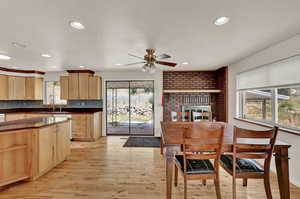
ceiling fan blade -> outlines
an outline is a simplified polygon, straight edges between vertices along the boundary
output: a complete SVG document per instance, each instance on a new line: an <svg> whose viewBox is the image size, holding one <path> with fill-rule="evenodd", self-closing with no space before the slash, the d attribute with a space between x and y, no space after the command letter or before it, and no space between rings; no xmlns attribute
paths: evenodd
<svg viewBox="0 0 300 199"><path fill-rule="evenodd" d="M123 66L127 66L139 64L143 63L147 63L144 61L140 62L138 62L126 64L122 65Z"/></svg>
<svg viewBox="0 0 300 199"><path fill-rule="evenodd" d="M166 59L171 58L171 56L166 54L161 54L156 57L158 59Z"/></svg>
<svg viewBox="0 0 300 199"><path fill-rule="evenodd" d="M166 65L167 66L174 67L178 64L176 63L168 62L160 61L156 61L157 64Z"/></svg>
<svg viewBox="0 0 300 199"><path fill-rule="evenodd" d="M132 56L136 58L144 60L144 59L145 58L141 57L128 53L129 56Z"/></svg>

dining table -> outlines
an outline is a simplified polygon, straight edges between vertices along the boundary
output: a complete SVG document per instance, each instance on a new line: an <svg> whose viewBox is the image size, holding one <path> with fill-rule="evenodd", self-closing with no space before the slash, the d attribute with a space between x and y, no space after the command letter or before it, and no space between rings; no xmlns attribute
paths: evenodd
<svg viewBox="0 0 300 199"><path fill-rule="evenodd" d="M174 153L181 152L181 147L183 143L184 133L186 128L190 128L197 123L195 122L161 122L162 128L162 145L164 149L164 153L166 164L166 199L172 199L172 184L174 161L173 162ZM279 187L280 195L280 199L290 199L290 192L289 169L289 160L288 149L292 146L277 140L275 144L274 151L276 170ZM228 153L233 152L233 139L234 125L226 123L220 122L216 123L221 123L224 127L224 141L222 149L222 153ZM172 130L173 123L176 123L176 130ZM178 126L181 128L177 128Z"/></svg>

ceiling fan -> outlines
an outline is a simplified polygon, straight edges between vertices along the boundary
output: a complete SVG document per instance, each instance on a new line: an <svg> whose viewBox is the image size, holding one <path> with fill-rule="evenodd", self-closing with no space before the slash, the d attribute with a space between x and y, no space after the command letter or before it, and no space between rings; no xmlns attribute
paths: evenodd
<svg viewBox="0 0 300 199"><path fill-rule="evenodd" d="M150 48L148 49L146 49L147 54L143 57L141 57L131 54L127 54L130 56L135 57L139 59L143 60L143 61L132 63L126 64L123 66L128 66L132 65L141 64L143 63L145 65L141 68L143 72L147 72L154 73L156 69L156 64L172 67L174 67L178 64L177 63L162 61L160 60L171 58L171 56L166 54L155 55L155 50Z"/></svg>

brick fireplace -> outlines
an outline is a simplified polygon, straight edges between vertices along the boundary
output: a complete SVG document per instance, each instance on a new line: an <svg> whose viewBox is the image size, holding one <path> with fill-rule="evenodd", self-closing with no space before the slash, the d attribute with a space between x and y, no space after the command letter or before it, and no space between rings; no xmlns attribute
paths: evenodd
<svg viewBox="0 0 300 199"><path fill-rule="evenodd" d="M182 107L187 105L191 106L208 105L211 107L212 113L212 117L219 121L227 122L227 105L228 101L227 97L228 77L228 67L223 67L219 69L214 71L163 71L163 91L164 89L163 98L163 117L164 121L171 121L170 111L178 112L182 111ZM207 102L206 98L210 99Z"/></svg>

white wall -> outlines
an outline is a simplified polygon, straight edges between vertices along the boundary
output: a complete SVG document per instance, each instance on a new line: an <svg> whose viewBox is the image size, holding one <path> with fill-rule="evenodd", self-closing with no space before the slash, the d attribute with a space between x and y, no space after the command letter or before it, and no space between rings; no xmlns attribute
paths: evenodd
<svg viewBox="0 0 300 199"><path fill-rule="evenodd" d="M257 53L235 63L229 66L229 122L245 128L258 128L260 127L250 124L245 124L247 123L237 121L233 119L236 114L236 75L241 72L265 64L300 53L300 34L296 36L285 41L279 43L261 51ZM290 134L283 132L279 132L278 139L293 146L289 149L290 159L290 179L292 183L300 187L300 174L299 170L300 166L300 160L299 156L300 146L300 136ZM272 169L274 169L274 161L273 163ZM299 75L300 73L300 65L299 67Z"/></svg>
<svg viewBox="0 0 300 199"><path fill-rule="evenodd" d="M97 72L96 74L101 76L102 78L102 82L103 110L103 126L102 135L105 136L106 134L106 119L105 115L106 113L105 106L106 108L105 89L106 87L105 82L109 80L154 80L154 118L155 136L160 136L161 132L160 125L160 120L161 122L163 116L162 109L162 71L157 71L157 72L153 74L141 72L137 72L131 71L127 72L121 71L123 72Z"/></svg>

